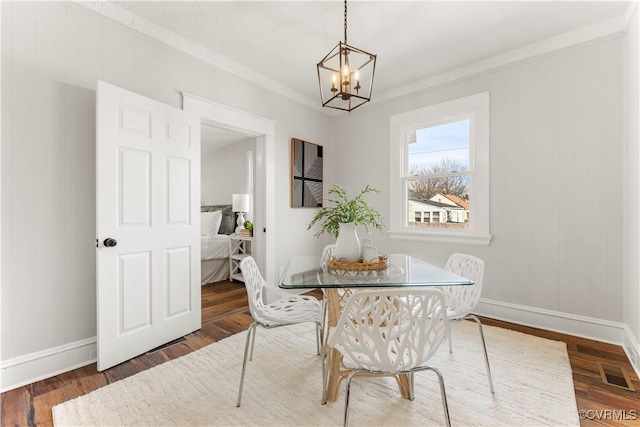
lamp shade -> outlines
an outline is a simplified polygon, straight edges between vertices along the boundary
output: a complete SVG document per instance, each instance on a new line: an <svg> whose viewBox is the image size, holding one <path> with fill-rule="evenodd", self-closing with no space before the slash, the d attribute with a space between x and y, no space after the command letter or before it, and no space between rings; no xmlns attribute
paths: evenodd
<svg viewBox="0 0 640 427"><path fill-rule="evenodd" d="M233 194L232 199L232 210L235 212L249 212L249 194Z"/></svg>

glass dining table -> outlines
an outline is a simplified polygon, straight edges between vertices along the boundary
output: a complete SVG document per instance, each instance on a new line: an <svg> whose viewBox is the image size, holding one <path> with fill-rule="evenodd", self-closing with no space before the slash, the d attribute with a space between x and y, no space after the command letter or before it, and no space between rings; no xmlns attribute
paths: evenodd
<svg viewBox="0 0 640 427"><path fill-rule="evenodd" d="M460 286L473 285L473 282L414 256L402 254L390 254L387 258L386 268L378 270L354 271L328 268L327 260L317 256L295 256L291 258L279 281L279 288L294 290L322 289L326 301L327 315L327 326L324 334L328 334L330 328L337 325L344 305L349 296L358 289L367 288L450 286ZM350 373L342 364L341 355L337 350L332 350L327 369L328 377L323 392L323 402L327 400L336 401L340 384ZM404 375L396 376L401 393L405 397L409 398L409 384L408 377Z"/></svg>

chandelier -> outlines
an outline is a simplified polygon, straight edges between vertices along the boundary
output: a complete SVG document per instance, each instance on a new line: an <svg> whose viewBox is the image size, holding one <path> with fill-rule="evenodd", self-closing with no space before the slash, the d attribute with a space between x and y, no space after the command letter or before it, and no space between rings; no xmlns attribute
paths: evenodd
<svg viewBox="0 0 640 427"><path fill-rule="evenodd" d="M370 101L375 70L376 56L347 44L347 0L344 0L344 42L339 42L337 46L317 64L318 75L322 104L325 107L348 111L349 112L365 103Z"/></svg>

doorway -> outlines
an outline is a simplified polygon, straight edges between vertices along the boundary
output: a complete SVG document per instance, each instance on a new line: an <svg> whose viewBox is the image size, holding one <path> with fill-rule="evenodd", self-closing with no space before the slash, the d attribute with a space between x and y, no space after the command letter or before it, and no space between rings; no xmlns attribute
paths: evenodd
<svg viewBox="0 0 640 427"><path fill-rule="evenodd" d="M256 254L255 258L261 272L267 281L274 283L277 279L275 265L274 247L275 243L273 238L276 234L275 225L275 207L274 198L267 195L274 194L275 183L274 156L275 122L271 120L248 113L187 93L183 93L183 110L198 115L203 123L239 132L254 137L254 169L253 181L254 185L253 216L254 223L253 238L253 244Z"/></svg>
<svg viewBox="0 0 640 427"><path fill-rule="evenodd" d="M256 137L242 132L206 123L201 123L200 208L202 213L201 230L201 286L233 279L242 280L238 265L241 258L236 253L236 249L250 249L242 252L257 257L257 251L251 251L251 236L239 237L233 235L244 220L254 222L255 213L254 204L254 179L255 173L253 160L256 142ZM237 197L243 203L241 218L236 211L238 207L236 201ZM217 222L213 220L217 214Z"/></svg>

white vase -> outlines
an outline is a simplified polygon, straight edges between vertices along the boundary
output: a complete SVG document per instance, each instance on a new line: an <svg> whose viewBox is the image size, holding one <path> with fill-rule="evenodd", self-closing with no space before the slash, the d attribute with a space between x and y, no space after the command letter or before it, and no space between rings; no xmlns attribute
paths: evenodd
<svg viewBox="0 0 640 427"><path fill-rule="evenodd" d="M356 225L353 223L343 223L339 224L339 234L336 243L334 256L339 260L341 259L351 261L359 260L361 253L361 249L359 240L356 231Z"/></svg>
<svg viewBox="0 0 640 427"><path fill-rule="evenodd" d="M364 256L366 249L366 248L371 247L373 246L373 242L372 239L368 238L360 238L361 255L360 256L364 261Z"/></svg>
<svg viewBox="0 0 640 427"><path fill-rule="evenodd" d="M372 263L377 263L379 262L379 258L377 248L371 245L370 246L364 247L362 250L362 256L363 262Z"/></svg>

